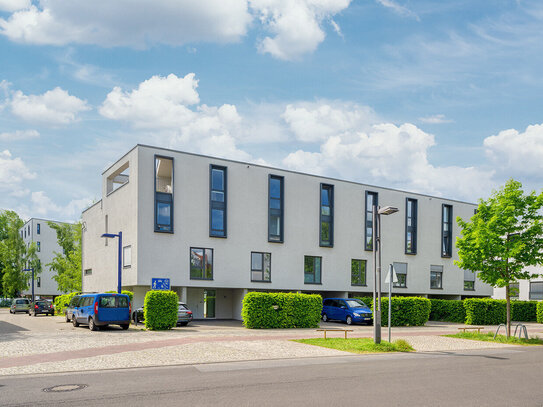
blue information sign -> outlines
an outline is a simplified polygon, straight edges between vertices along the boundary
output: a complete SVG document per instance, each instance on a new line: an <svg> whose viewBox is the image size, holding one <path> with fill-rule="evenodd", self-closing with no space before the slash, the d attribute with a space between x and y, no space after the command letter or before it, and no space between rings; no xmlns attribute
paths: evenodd
<svg viewBox="0 0 543 407"><path fill-rule="evenodd" d="M152 289L157 290L169 290L170 288L170 279L168 278L152 278L152 283L151 285Z"/></svg>

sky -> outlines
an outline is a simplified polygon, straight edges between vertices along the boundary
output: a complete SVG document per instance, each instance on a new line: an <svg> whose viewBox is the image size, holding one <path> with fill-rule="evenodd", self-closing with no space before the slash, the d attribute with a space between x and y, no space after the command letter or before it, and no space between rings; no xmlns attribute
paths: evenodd
<svg viewBox="0 0 543 407"><path fill-rule="evenodd" d="M37 217L66 221L79 220L82 209L101 198L101 172L138 143L237 160L471 202L484 198L511 178L521 181L526 191L542 191L543 174L543 1L473 0L201 0L115 0L0 0L0 208L15 210L24 218Z"/></svg>

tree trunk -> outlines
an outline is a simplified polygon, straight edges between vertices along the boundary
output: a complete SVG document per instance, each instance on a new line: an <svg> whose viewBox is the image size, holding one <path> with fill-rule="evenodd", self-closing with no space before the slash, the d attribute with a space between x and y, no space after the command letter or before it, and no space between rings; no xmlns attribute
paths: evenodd
<svg viewBox="0 0 543 407"><path fill-rule="evenodd" d="M506 289L506 335L508 339L510 336L511 324L511 320L510 293L510 286L511 285L507 284Z"/></svg>

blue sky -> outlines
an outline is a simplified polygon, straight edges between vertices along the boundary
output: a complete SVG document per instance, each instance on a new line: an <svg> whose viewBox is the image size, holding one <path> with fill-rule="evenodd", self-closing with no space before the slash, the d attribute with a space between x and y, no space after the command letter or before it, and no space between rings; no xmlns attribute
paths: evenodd
<svg viewBox="0 0 543 407"><path fill-rule="evenodd" d="M253 162L474 202L512 177L523 182L526 189L541 189L543 175L543 3L535 1L458 1L450 2L386 0L206 0L105 1L59 0L0 0L0 208L14 209L23 216L75 220L88 203L101 198L101 171L138 142Z"/></svg>

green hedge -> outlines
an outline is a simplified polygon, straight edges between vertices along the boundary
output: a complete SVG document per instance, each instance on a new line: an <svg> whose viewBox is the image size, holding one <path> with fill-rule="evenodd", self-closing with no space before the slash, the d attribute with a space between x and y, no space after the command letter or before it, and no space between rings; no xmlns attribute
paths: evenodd
<svg viewBox="0 0 543 407"><path fill-rule="evenodd" d="M392 307L391 314L391 326L424 326L427 321L428 321L431 309L431 303L428 299L420 297L392 297L391 302ZM388 325L388 297L381 297L381 325ZM373 297L357 297L372 309L373 309Z"/></svg>
<svg viewBox="0 0 543 407"><path fill-rule="evenodd" d="M466 318L466 313L463 302L462 300L452 300L434 299L430 299L431 303L431 310L429 319L433 321L440 321L455 322L464 323Z"/></svg>
<svg viewBox="0 0 543 407"><path fill-rule="evenodd" d="M464 300L464 307L466 311L466 324L473 325L497 325L506 322L506 300L497 300L485 298L483 299L470 298Z"/></svg>
<svg viewBox="0 0 543 407"><path fill-rule="evenodd" d="M511 321L527 322L531 322L536 321L537 317L537 301L511 301Z"/></svg>
<svg viewBox="0 0 543 407"><path fill-rule="evenodd" d="M543 301L539 301L537 304L537 322L543 324Z"/></svg>
<svg viewBox="0 0 543 407"><path fill-rule="evenodd" d="M70 293L57 296L54 300L54 303L55 315L64 315L65 310L66 308L66 304L69 304L72 298L76 295L78 295L82 293L80 292L74 292Z"/></svg>
<svg viewBox="0 0 543 407"><path fill-rule="evenodd" d="M147 292L144 301L144 315L146 328L152 330L165 330L176 326L177 321L178 303L178 295L173 291L152 290Z"/></svg>
<svg viewBox="0 0 543 407"><path fill-rule="evenodd" d="M126 290L122 290L121 293L129 296L131 304L133 301L133 292ZM111 290L109 291L105 291L105 293L117 293L117 291L115 290Z"/></svg>
<svg viewBox="0 0 543 407"><path fill-rule="evenodd" d="M314 295L295 293L274 293L248 292L243 299L242 317L245 327L252 329L273 328L313 328L318 327L321 318L322 304L322 297L319 295Z"/></svg>

